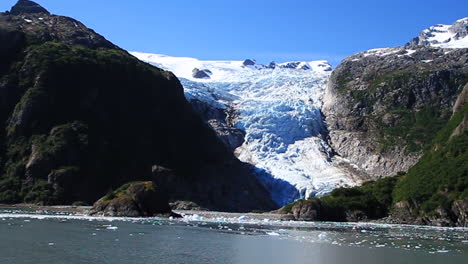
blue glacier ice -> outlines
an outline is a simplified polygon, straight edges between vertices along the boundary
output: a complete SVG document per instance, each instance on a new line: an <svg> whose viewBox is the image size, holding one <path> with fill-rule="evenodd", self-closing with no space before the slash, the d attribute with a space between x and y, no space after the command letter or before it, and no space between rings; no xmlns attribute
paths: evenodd
<svg viewBox="0 0 468 264"><path fill-rule="evenodd" d="M281 205L289 203L297 199L325 195L338 186L351 186L357 184L346 172L335 165L332 151L327 142L327 133L321 111L323 94L330 75L330 67L326 61L320 61L278 64L282 65L293 65L298 67L278 67L274 68L245 66L241 61L202 61L191 58L179 58L153 54L133 53L136 57L160 67L174 72L179 78L185 90L185 94L188 100L196 99L219 109L227 109L232 108L236 110L235 127L245 132L245 143L234 151L239 160L255 165L257 176L270 192L274 201ZM194 68L207 69L212 73L209 79L196 79L190 74Z"/></svg>

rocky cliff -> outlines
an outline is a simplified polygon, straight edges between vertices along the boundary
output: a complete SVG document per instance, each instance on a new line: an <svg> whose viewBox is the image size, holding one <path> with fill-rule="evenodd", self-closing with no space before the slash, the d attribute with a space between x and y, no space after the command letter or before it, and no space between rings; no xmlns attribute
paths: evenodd
<svg viewBox="0 0 468 264"><path fill-rule="evenodd" d="M0 177L0 201L5 203L28 202L54 204L81 201L91 204L110 190L130 181L152 180L174 200L186 200L194 202L204 208L222 210L249 210L274 206L266 192L249 171L199 118L184 97L183 88L173 74L141 62L77 21L66 17L52 15L34 2L21 0L10 12L0 14L0 119L1 128L0 139L0 164L2 173Z"/></svg>
<svg viewBox="0 0 468 264"><path fill-rule="evenodd" d="M467 37L468 19L460 19L453 25L438 25L422 32L419 36L404 47L370 50L349 57L333 72L326 92L323 110L329 127L331 143L337 153L357 165L359 169L375 179L385 176L396 176L370 181L359 187L335 189L330 195L321 198L299 201L282 208L278 212L291 214L296 220L321 221L366 221L380 218L383 222L445 226L467 226L468 205L468 43L463 44Z"/></svg>
<svg viewBox="0 0 468 264"><path fill-rule="evenodd" d="M422 40L403 47L370 50L346 58L333 72L326 92L323 110L330 133L331 144L337 153L358 166L360 170L375 178L394 175L401 171L406 171L418 161L424 148L428 146L433 138L451 116L451 110L459 93L468 80L468 48L448 49L427 45ZM453 28L460 28L455 24Z"/></svg>

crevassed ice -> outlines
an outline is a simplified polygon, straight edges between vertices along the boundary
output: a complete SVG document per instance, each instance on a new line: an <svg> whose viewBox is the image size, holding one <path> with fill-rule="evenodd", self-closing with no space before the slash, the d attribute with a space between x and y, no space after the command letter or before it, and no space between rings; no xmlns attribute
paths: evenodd
<svg viewBox="0 0 468 264"><path fill-rule="evenodd" d="M321 114L322 96L330 74L323 65L327 62L306 62L311 70L277 68L273 69L259 69L259 67L243 67L241 61L201 61L190 58L173 58L166 56L150 54L134 53L138 58L174 72L181 79L187 99L196 98L219 108L235 107L238 117L235 126L245 132L245 143L235 151L239 159L255 166L259 178L271 193L273 198L280 206L300 198L324 195L338 186L350 186L355 184L343 171L332 164L331 150L326 141L326 131ZM210 79L193 79L191 73L193 68L208 69L213 73Z"/></svg>

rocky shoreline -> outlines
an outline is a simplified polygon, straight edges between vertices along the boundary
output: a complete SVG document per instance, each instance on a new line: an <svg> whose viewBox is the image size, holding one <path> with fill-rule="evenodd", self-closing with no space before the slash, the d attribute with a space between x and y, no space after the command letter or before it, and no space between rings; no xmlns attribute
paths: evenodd
<svg viewBox="0 0 468 264"><path fill-rule="evenodd" d="M266 221L303 222L311 222L324 223L330 221L316 221L304 219L303 218L299 219L293 214L286 214L276 211L261 213L237 213L199 210L173 210L175 214L191 220L197 221L197 219L248 219L256 221ZM0 209L30 211L36 213L43 213L43 211L47 211L57 213L64 213L84 215L91 215L92 207L90 206L73 206L69 205L51 206L46 206L30 204L15 204L11 205L5 204L0 204ZM381 218L379 219L365 219L342 222L345 223L365 223L398 225L421 226L443 227L447 227L447 225L442 225L438 222L431 223L420 219L401 219L391 216ZM168 214L163 214L154 216L172 219L173 216Z"/></svg>

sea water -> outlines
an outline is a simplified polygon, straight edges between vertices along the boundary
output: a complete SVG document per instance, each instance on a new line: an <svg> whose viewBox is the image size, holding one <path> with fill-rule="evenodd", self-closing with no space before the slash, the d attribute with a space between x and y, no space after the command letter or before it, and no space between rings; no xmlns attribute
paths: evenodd
<svg viewBox="0 0 468 264"><path fill-rule="evenodd" d="M110 263L115 264L126 263L185 263L189 264L208 263L264 263L271 264L282 263L347 264L408 263L415 264L442 263L447 264L468 263L468 229L374 224L366 223L314 223L250 219L247 215L236 218L205 218L196 215L186 216L180 219L147 218L143 219L126 218L91 217L83 215L45 211L27 211L0 209L0 263Z"/></svg>

